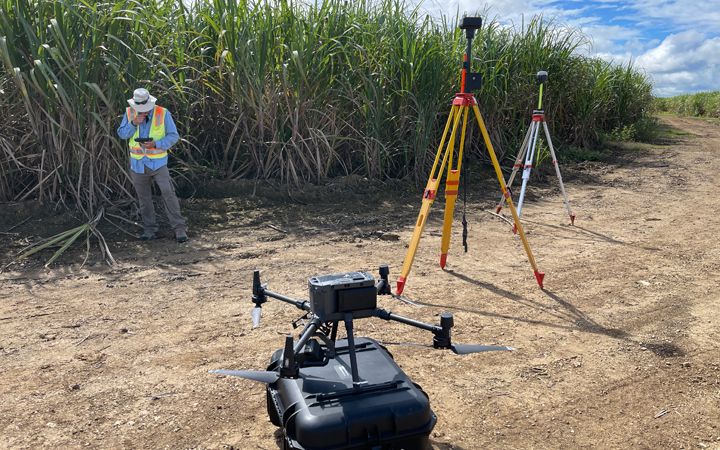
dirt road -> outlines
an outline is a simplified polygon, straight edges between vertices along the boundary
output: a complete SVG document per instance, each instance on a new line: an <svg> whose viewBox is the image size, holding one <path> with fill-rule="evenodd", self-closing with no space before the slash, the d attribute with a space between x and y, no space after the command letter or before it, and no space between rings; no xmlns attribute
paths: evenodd
<svg viewBox="0 0 720 450"><path fill-rule="evenodd" d="M416 307L393 299L381 299L383 308L433 323L442 310L455 313L455 341L508 344L518 351L464 356L412 346L389 346L400 366L427 391L439 420L431 439L437 449L534 448L720 448L720 216L720 126L697 120L666 118L675 129L663 144L635 146L616 151L611 161L564 167L564 177L577 216L576 227L569 226L553 179L534 187L523 212L529 238L540 268L547 273L545 292L538 289L520 244L506 223L489 214L497 195L492 190L474 195L468 209L470 253L462 254L459 225L455 227L447 272L437 265L442 203L436 204L404 294L425 306ZM216 220L184 247L168 241L115 243L117 267L64 265L50 271L12 266L0 278L0 448L277 448L275 428L266 419L263 387L251 382L208 375L209 368L263 368L299 313L278 303L268 303L261 328L251 329L249 291L252 270L259 267L273 290L303 297L309 275L361 269L374 271L379 263L390 263L392 279L397 276L417 212L419 195L363 197L361 182L355 194L330 200L259 207L253 199L227 200L219 212L208 213L205 201L185 202L187 212ZM388 342L431 342L430 336L411 328L374 321L357 322L358 333Z"/></svg>

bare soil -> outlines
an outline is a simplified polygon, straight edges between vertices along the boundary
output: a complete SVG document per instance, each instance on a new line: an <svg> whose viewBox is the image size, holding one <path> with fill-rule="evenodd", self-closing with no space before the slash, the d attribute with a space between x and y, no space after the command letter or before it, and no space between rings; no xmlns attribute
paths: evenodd
<svg viewBox="0 0 720 450"><path fill-rule="evenodd" d="M403 315L436 323L440 312L454 312L456 342L512 345L517 351L461 356L417 346L390 345L398 364L427 391L439 420L430 438L436 449L535 448L720 448L720 245L717 234L720 227L720 126L699 120L664 118L676 131L667 132L663 143L616 148L607 161L563 166L567 187L578 220L570 227L553 176L532 184L523 213L531 245L541 269L546 272L545 290L538 289L521 245L508 224L492 215L498 187L478 184L468 206L470 252L463 254L458 211L447 271L438 268L442 200L436 203L404 294L422 305L417 307L392 298L380 298L381 306ZM209 375L209 369L231 368L263 369L300 312L276 301L266 304L261 328L251 329L250 281L253 269L261 269L272 290L304 298L308 276L359 269L375 272L378 264L389 263L393 280L398 276L421 197L390 184L377 187L351 177L336 196L331 184L316 198L264 202L248 196L233 199L184 201L183 206L195 225L189 243L179 246L167 238L147 243L119 238L109 244L120 262L111 268L95 262L81 267L82 253L62 257L66 264L42 270L42 257L10 265L0 277L0 448L205 448L276 449L278 434L266 417L264 387L253 382ZM398 324L367 320L356 323L358 333L386 342L432 342L429 334ZM28 222L22 229L39 230L44 224Z"/></svg>

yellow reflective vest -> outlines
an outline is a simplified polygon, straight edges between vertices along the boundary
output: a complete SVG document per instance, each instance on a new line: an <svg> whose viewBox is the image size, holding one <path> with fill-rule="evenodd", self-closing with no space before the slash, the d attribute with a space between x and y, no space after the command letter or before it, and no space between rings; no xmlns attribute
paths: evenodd
<svg viewBox="0 0 720 450"><path fill-rule="evenodd" d="M156 148L144 149L135 139L139 137L140 126L137 126L134 136L128 140L130 153L130 157L137 160L147 157L153 159L159 159L167 157L168 155L166 150ZM165 118L165 108L159 106L155 106L149 136L155 141L162 139L166 134L164 118ZM125 110L130 124L137 114L133 108L129 107Z"/></svg>

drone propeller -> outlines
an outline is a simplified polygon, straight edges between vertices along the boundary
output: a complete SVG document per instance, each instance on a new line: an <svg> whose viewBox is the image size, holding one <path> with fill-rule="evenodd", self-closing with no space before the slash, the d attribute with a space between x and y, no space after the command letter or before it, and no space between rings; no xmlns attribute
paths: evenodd
<svg viewBox="0 0 720 450"><path fill-rule="evenodd" d="M508 346L487 345L471 344L451 344L449 348L451 350L456 354L462 355L485 352L498 351L514 351L515 348ZM395 345L410 346L430 348L434 348L434 345L411 342L391 342L383 341L382 345Z"/></svg>
<svg viewBox="0 0 720 450"><path fill-rule="evenodd" d="M470 354L475 353L495 351L511 351L516 350L512 347L506 346L489 345L467 344L451 344L450 348L455 354L462 355Z"/></svg>
<svg viewBox="0 0 720 450"><path fill-rule="evenodd" d="M208 372L215 374L229 376L233 376L242 378L267 384L275 383L280 377L279 372L271 371L236 370L211 370Z"/></svg>
<svg viewBox="0 0 720 450"><path fill-rule="evenodd" d="M253 329L259 327L261 319L262 313L262 308L259 306L257 306L252 309L251 313Z"/></svg>

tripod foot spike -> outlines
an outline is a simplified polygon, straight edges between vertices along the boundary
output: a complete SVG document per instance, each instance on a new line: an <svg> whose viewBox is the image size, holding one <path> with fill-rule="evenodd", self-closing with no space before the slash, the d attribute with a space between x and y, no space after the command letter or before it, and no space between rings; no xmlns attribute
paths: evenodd
<svg viewBox="0 0 720 450"><path fill-rule="evenodd" d="M440 255L440 266L443 270L445 268L447 260L447 253Z"/></svg>
<svg viewBox="0 0 720 450"><path fill-rule="evenodd" d="M399 277L396 283L396 295L401 295L403 291L406 280L406 278L404 277Z"/></svg>
<svg viewBox="0 0 720 450"><path fill-rule="evenodd" d="M538 284L541 289L544 289L543 281L544 279L545 273L535 270L534 273L536 280Z"/></svg>
<svg viewBox="0 0 720 450"><path fill-rule="evenodd" d="M574 225L575 215L573 214L574 215L570 215L571 225L575 226Z"/></svg>
<svg viewBox="0 0 720 450"><path fill-rule="evenodd" d="M517 234L517 225L516 226L514 223L513 228L512 230L513 234Z"/></svg>
<svg viewBox="0 0 720 450"><path fill-rule="evenodd" d="M501 212L502 208L502 206L498 206L496 209L496 214L499 214Z"/></svg>

